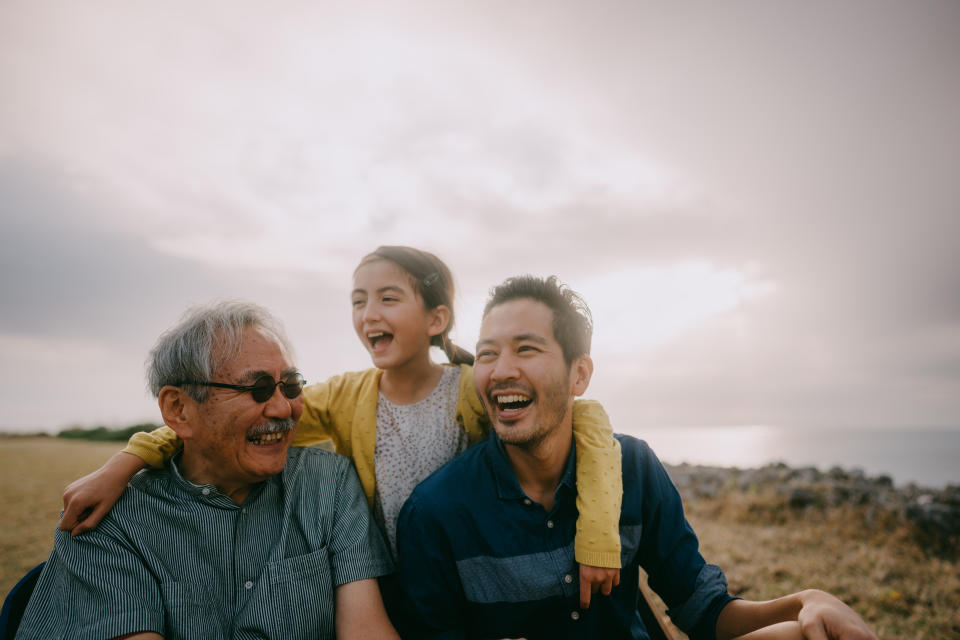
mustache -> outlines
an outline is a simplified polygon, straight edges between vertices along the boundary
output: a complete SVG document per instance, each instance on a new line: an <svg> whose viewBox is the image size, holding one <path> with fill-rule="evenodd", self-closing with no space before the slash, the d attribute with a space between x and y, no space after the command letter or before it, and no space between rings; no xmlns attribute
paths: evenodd
<svg viewBox="0 0 960 640"><path fill-rule="evenodd" d="M291 418L281 419L272 419L252 427L248 430L247 437L254 437L271 433L285 433L291 430L296 426L296 422Z"/></svg>
<svg viewBox="0 0 960 640"><path fill-rule="evenodd" d="M534 395L534 390L522 384L507 382L500 382L502 383L497 383L488 389L486 394L488 398L492 398L493 394L500 391L519 391L524 393L532 398Z"/></svg>

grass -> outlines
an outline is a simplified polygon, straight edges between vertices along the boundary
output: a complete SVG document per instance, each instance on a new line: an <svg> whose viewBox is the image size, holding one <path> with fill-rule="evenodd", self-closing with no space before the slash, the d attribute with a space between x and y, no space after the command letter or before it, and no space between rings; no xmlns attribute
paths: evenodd
<svg viewBox="0 0 960 640"><path fill-rule="evenodd" d="M955 542L952 547L931 544L912 525L888 514L885 518L865 507L791 509L782 496L733 493L720 498L687 501L688 518L701 539L701 551L708 560L724 568L731 592L753 600L764 600L812 587L833 593L859 613L881 638L911 640L960 639L960 563Z"/></svg>
<svg viewBox="0 0 960 640"><path fill-rule="evenodd" d="M47 558L52 547L54 534L62 507L62 490L69 482L97 468L121 447L115 442L90 442L53 438L0 436L0 503L4 508L3 516L5 525L0 531L0 592L4 597L26 571Z"/></svg>
<svg viewBox="0 0 960 640"><path fill-rule="evenodd" d="M701 551L708 561L724 567L732 593L754 600L767 599L813 586L834 593L854 608L882 638L911 640L960 639L960 564L956 547L940 547L937 553L906 523L859 508L791 510L781 496L745 493L727 493L718 498L690 500L686 504L689 519L701 538ZM0 533L0 593L4 596L27 570L48 557L61 507L63 486L96 468L118 449L117 443L72 441L54 438L0 437L0 504L5 505L6 525Z"/></svg>

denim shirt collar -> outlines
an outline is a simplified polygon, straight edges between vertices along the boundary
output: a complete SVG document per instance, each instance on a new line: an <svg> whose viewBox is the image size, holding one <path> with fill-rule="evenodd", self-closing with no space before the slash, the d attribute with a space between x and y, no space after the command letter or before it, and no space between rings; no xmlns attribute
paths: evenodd
<svg viewBox="0 0 960 640"><path fill-rule="evenodd" d="M489 457L497 488L498 497L503 500L514 500L527 498L516 477L503 443L493 429L490 430ZM566 462L565 469L557 489L557 501L562 497L561 490L565 493L576 495L576 451L575 440L571 445L571 451Z"/></svg>

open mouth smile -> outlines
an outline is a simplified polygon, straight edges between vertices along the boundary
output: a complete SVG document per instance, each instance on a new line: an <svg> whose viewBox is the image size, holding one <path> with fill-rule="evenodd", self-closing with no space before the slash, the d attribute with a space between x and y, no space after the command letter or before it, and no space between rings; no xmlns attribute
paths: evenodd
<svg viewBox="0 0 960 640"><path fill-rule="evenodd" d="M286 419L282 420L275 420L258 425L253 427L248 431L246 441L257 446L268 446L277 444L283 441L287 435L292 432L295 426L295 422L291 419Z"/></svg>
<svg viewBox="0 0 960 640"><path fill-rule="evenodd" d="M531 404L533 400L528 395L520 393L511 393L496 396L495 401L498 408L502 411L520 410Z"/></svg>
<svg viewBox="0 0 960 640"><path fill-rule="evenodd" d="M273 432L254 435L248 437L246 441L259 446L264 446L278 443L283 440L287 432L285 431L281 431L279 432Z"/></svg>
<svg viewBox="0 0 960 640"><path fill-rule="evenodd" d="M367 333L366 336L372 349L377 350L378 345L382 348L386 348L392 340L393 334L387 332L379 331L375 332Z"/></svg>
<svg viewBox="0 0 960 640"><path fill-rule="evenodd" d="M498 419L504 422L511 422L516 420L523 416L525 409L531 405L534 400L531 394L520 390L513 389L509 390L493 392L489 394L490 402L491 406L496 412Z"/></svg>

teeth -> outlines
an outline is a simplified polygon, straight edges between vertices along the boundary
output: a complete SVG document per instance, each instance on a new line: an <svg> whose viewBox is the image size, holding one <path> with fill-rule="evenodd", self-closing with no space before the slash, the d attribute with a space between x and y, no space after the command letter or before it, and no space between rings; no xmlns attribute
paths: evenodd
<svg viewBox="0 0 960 640"><path fill-rule="evenodd" d="M503 404L523 402L529 400L529 397L525 395L515 394L511 394L509 395L502 395L497 397L497 401L499 404Z"/></svg>
<svg viewBox="0 0 960 640"><path fill-rule="evenodd" d="M367 334L368 339L372 339L371 340L379 338L384 336L386 334L383 332L378 332L374 333L371 333Z"/></svg>
<svg viewBox="0 0 960 640"><path fill-rule="evenodd" d="M262 434L251 439L251 442L258 445L272 444L281 441L284 435L284 432L274 432L272 433Z"/></svg>

